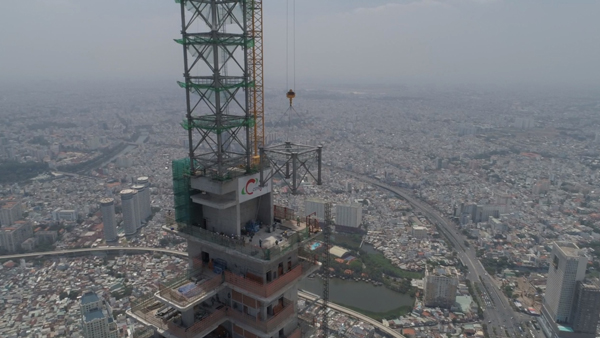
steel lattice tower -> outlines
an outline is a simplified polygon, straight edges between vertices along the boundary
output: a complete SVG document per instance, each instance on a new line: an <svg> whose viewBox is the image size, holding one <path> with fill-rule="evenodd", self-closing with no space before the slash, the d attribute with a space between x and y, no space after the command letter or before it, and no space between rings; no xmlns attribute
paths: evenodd
<svg viewBox="0 0 600 338"><path fill-rule="evenodd" d="M177 0L181 5L182 38L175 40L183 46L184 64L184 82L178 82L181 87L186 89L186 118L182 124L188 132L190 167L192 174L199 173L220 180L231 178L234 171L242 168L249 173L251 164L251 131L256 121L249 111L250 100L249 89L255 86L252 75L248 69L248 56L254 45L254 39L249 32L248 23L248 15L252 13L247 1L233 0L189 0L185 1Z"/></svg>

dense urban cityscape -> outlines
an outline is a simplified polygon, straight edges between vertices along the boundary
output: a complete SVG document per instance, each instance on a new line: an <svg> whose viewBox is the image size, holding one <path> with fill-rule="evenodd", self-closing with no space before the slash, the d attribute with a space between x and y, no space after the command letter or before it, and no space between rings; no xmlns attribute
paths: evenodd
<svg viewBox="0 0 600 338"><path fill-rule="evenodd" d="M422 89L397 88L397 93L363 89L299 91L296 106L301 115L291 122L267 124L271 142L300 140L324 144L324 186L306 179L299 195L290 195L283 183L275 181L275 204L289 206L299 215L315 214L322 222L324 202L336 204L336 229L331 250L333 277L363 286L366 293L387 288L411 296L387 311L363 311L404 336L476 335L496 337L529 335L541 338L540 317L555 241L579 246L586 263L576 273L589 279L587 286L596 292L599 194L596 179L598 159L597 100L579 93L571 102L569 96L528 92L528 99L510 90ZM57 87L36 91L36 101L27 103L14 92L3 96L4 114L1 135L3 167L19 177L2 176L2 250L6 254L112 246L165 248L185 252L186 242L163 229L173 206L171 160L185 157L185 134L179 131L178 91L161 89L141 95L121 89L81 88L69 101ZM150 253L137 255L30 258L4 260L2 274L2 337L78 335L82 329L78 320L82 293L89 289L98 293L111 306L116 329L121 335L140 327L124 314L138 298L157 289L158 280L170 280L185 270L186 260L169 254ZM150 191L151 214L127 237L127 213L122 191L131 188ZM333 333L360 337L385 333L366 323L356 332L355 317L340 313L331 318ZM439 215L449 220L457 243L447 239L436 220L384 186L399 189L428 204ZM470 278L459 250L471 250L490 276L490 282ZM502 320L489 319L486 313L505 305L497 297L506 297L518 322L510 327ZM106 239L109 234L101 205L104 198L114 203L112 226L118 230L118 240ZM272 89L267 94L272 121L282 116L285 103ZM331 299L360 312L360 301ZM319 307L303 311L302 318L318 318ZM86 163L100 163L95 169L86 169ZM149 180L139 187L139 177ZM10 166L25 168L12 172Z"/></svg>
<svg viewBox="0 0 600 338"><path fill-rule="evenodd" d="M0 143L0 338L600 338L600 69L596 65L600 50L591 32L597 31L600 3L520 2L477 0L264 1L260 0L177 0L169 2L44 0L31 3L13 2L0 11Z"/></svg>

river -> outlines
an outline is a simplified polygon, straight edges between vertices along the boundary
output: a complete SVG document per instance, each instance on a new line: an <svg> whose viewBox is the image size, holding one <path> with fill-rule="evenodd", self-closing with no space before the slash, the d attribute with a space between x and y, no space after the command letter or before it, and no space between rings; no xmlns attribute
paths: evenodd
<svg viewBox="0 0 600 338"><path fill-rule="evenodd" d="M330 287L329 296L330 301L337 304L361 309L372 312L383 313L404 306L413 306L415 300L408 295L399 293L382 286L377 287L370 283L364 282L358 282L351 280L344 280L336 278L332 278L329 283ZM320 278L316 277L314 278L306 278L300 282L299 288L303 289L318 295L322 295L323 286Z"/></svg>
<svg viewBox="0 0 600 338"><path fill-rule="evenodd" d="M381 252L375 249L373 245L365 242L360 249L363 251L364 251L369 254L374 254L381 253Z"/></svg>
<svg viewBox="0 0 600 338"><path fill-rule="evenodd" d="M116 160L118 157L123 156L127 154L138 147L139 145L144 143L149 136L149 134L147 131L143 131L138 137L134 143L136 144L130 144L126 146L123 150L113 156L109 159L105 161L98 167L103 167Z"/></svg>

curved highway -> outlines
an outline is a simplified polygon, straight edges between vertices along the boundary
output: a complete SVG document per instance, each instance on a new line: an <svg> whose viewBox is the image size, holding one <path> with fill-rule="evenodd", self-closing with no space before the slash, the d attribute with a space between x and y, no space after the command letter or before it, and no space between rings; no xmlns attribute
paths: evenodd
<svg viewBox="0 0 600 338"><path fill-rule="evenodd" d="M163 253L174 255L183 256L187 257L189 255L185 252L159 248L145 247L97 247L95 248L88 248L78 249L62 250L42 252L35 252L23 254L7 255L1 255L0 260L7 259L15 259L35 257L43 256L75 254L79 253L86 254L94 252L126 251L158 252Z"/></svg>
<svg viewBox="0 0 600 338"><path fill-rule="evenodd" d="M523 336L519 328L521 322L530 318L513 310L509 301L485 270L483 266L476 256L475 250L471 247L464 247L464 237L458 231L451 221L442 216L430 205L415 197L410 190L395 187L364 175L357 174L340 168L334 168L364 182L369 183L389 191L403 198L414 208L422 213L432 224L436 225L439 230L453 245L463 263L468 269L468 279L482 291L480 297L484 313L485 322L488 326L488 332L490 336L506 337L506 331L509 337L519 337ZM494 335L493 328L497 329Z"/></svg>

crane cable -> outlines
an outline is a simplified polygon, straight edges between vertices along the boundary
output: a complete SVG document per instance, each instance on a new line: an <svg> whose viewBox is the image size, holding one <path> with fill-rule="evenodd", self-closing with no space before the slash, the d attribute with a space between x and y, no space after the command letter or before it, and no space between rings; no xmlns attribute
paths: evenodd
<svg viewBox="0 0 600 338"><path fill-rule="evenodd" d="M295 90L296 84L296 12L296 0L292 0L292 14L291 12L292 20L292 66L293 87ZM290 48L289 44L290 42L290 31L289 33L290 25L289 21L290 19L290 0L287 0L286 3L286 88L289 88L290 54L289 56Z"/></svg>
<svg viewBox="0 0 600 338"><path fill-rule="evenodd" d="M290 68L292 68L292 76L293 88L296 88L296 13L296 0L287 0L286 3L286 88L290 88ZM288 129L286 133L287 137L288 142L289 138L291 126L291 116L292 112L299 116L298 112L293 108L293 100L295 97L294 89L289 89L285 96L289 99L289 107L283 114L279 120L283 119L287 114L288 120ZM291 25L292 27L291 40L292 60L290 66L290 31L289 33L290 25L290 1L292 2L291 11L292 21Z"/></svg>

